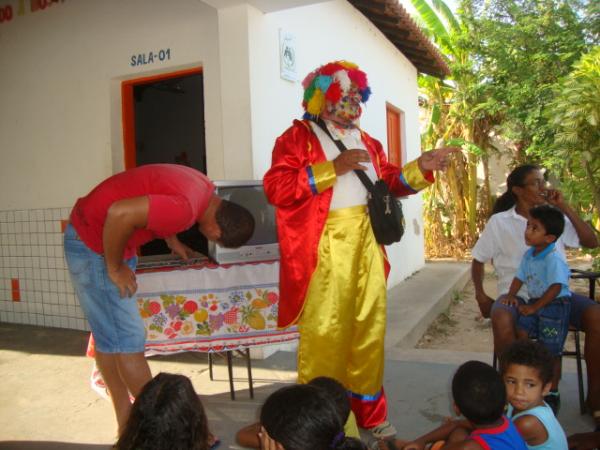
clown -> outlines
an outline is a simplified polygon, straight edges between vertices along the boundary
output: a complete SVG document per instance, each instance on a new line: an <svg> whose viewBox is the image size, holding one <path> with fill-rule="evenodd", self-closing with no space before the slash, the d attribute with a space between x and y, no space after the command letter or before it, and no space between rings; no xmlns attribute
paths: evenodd
<svg viewBox="0 0 600 450"><path fill-rule="evenodd" d="M359 128L358 123L362 112L361 105L367 101L371 92L366 75L357 65L346 61L335 61L322 66L311 73L303 80L305 120L297 121L276 140L272 156L272 165L264 178L265 193L276 209L281 257L279 327L287 327L297 323L301 335L298 353L298 377L300 383L305 383L318 376L327 376L337 379L347 388L359 426L370 430L376 438L387 438L395 435L395 429L387 420L386 400L382 384L384 365L384 344L386 316L386 281L389 268L383 247L376 243L366 209L367 191L353 170L364 170L373 181L383 178L394 195L402 196L416 193L433 182L433 170L446 168L448 154L456 149L440 149L425 153L401 169L389 163L380 143ZM341 140L348 150L340 152L335 144L313 120L321 118L332 136Z"/></svg>

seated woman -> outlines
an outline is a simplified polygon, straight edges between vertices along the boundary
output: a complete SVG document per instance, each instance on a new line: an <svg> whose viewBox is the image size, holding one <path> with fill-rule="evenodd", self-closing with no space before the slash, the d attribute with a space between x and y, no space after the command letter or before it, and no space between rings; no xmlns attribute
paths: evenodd
<svg viewBox="0 0 600 450"><path fill-rule="evenodd" d="M583 221L565 201L561 192L553 189L546 189L543 174L539 167L532 165L523 165L514 169L507 178L507 190L496 202L492 215L472 251L472 276L477 301L483 317L491 317L494 336L494 350L499 356L516 338L515 324L519 313L516 307L495 302L485 291L483 286L484 264L491 261L498 277L496 295L501 296L507 293L521 259L527 248L524 237L530 209L535 206L547 203L557 207L565 216L565 226L563 234L556 242L556 249L564 255L565 247L582 247L593 248L598 247L598 241L593 228ZM588 375L588 405L598 425L600 425L600 359L593 355L600 350L600 306L590 299L572 292L572 302L571 307L570 324L585 332L585 356ZM560 373L560 365L555 374L551 394L545 398L557 413L559 405L558 384ZM519 292L519 297L527 300L527 292Z"/></svg>
<svg viewBox="0 0 600 450"><path fill-rule="evenodd" d="M146 384L135 401L126 426L114 448L121 450L151 449L156 450L208 450L215 445L215 440L209 432L207 418L202 404L191 383L190 379L182 375L160 373Z"/></svg>

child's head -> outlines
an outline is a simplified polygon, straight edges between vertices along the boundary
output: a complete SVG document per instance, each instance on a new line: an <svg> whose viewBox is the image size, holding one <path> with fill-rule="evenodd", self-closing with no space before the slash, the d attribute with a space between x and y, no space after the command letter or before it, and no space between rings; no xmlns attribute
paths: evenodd
<svg viewBox="0 0 600 450"><path fill-rule="evenodd" d="M345 423L347 420L351 410L347 391L341 383L334 379L329 377L321 376L322 377L317 377L311 380L308 384L323 389L326 393L332 397L341 420Z"/></svg>
<svg viewBox="0 0 600 450"><path fill-rule="evenodd" d="M543 397L550 391L553 372L554 359L550 352L541 344L528 340L517 340L502 354L502 374L506 388L508 401L518 412L543 404Z"/></svg>
<svg viewBox="0 0 600 450"><path fill-rule="evenodd" d="M557 240L563 232L565 224L564 216L561 211L554 207L549 205L541 205L535 207L530 210L530 216L525 233L525 240L528 245L536 246L547 245Z"/></svg>
<svg viewBox="0 0 600 450"><path fill-rule="evenodd" d="M506 401L506 395L505 388L500 375L494 368L487 364L477 361L468 361L459 367L452 380L452 392L455 405L463 416L475 425L486 425L495 423L502 415Z"/></svg>
<svg viewBox="0 0 600 450"><path fill-rule="evenodd" d="M130 416L125 429L116 445L117 450L131 450L143 448L150 448L158 450L176 449L207 450L209 434L206 415L202 404L195 391L189 378L182 375L160 373L146 384L134 402Z"/></svg>
<svg viewBox="0 0 600 450"><path fill-rule="evenodd" d="M306 384L288 386L281 388L269 396L261 409L260 422L271 438L280 443L287 450L362 450L363 446L358 440L351 438L346 438L343 431L343 424L333 400L323 389Z"/></svg>

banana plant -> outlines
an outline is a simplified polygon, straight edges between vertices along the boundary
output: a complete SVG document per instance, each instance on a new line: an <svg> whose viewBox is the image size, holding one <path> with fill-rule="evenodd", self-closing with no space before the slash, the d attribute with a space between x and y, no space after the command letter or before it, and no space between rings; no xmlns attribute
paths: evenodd
<svg viewBox="0 0 600 450"><path fill-rule="evenodd" d="M454 157L447 172L439 177L425 195L425 225L426 251L431 256L445 256L463 253L472 246L477 237L478 225L484 222L489 210L489 189L484 189L482 207L478 207L479 194L477 174L477 166L487 158L487 154L491 146L488 136L494 121L477 107L484 101L474 67L472 57L462 44L468 27L459 20L443 0L411 0L419 15L417 22L427 36L436 43L452 72L450 79L443 80L424 74L419 75L420 103L427 113L428 122L422 135L422 148L429 149L441 145L458 145L465 151ZM485 179L482 186L489 186L489 180Z"/></svg>

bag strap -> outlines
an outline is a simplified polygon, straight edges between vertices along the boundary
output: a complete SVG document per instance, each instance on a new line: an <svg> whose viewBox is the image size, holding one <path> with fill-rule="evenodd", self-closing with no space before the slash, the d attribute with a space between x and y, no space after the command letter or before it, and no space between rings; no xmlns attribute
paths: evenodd
<svg viewBox="0 0 600 450"><path fill-rule="evenodd" d="M341 140L335 139L330 132L323 120L319 117L318 119L313 121L317 126L319 126L334 143L337 147L341 153L347 150L347 149ZM365 171L361 170L353 170L356 174L369 193L373 191L374 185L370 178L366 175Z"/></svg>

